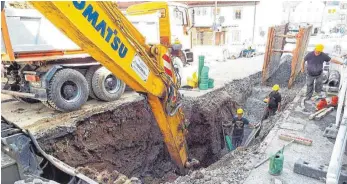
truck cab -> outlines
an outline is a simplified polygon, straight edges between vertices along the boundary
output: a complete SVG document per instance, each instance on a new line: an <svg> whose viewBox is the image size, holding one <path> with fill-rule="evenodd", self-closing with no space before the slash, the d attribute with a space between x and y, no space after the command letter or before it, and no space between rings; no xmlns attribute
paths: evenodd
<svg viewBox="0 0 347 184"><path fill-rule="evenodd" d="M192 46L191 41L191 37L190 33L191 23L189 18L188 7L185 5L180 3L166 2L148 2L146 3L136 4L128 7L125 12L126 16L132 23L146 38L146 42L149 44L156 44L160 43L169 47L173 48L172 46L176 44L180 44L181 45L178 57L185 66L188 62L193 62L193 54L190 50Z"/></svg>

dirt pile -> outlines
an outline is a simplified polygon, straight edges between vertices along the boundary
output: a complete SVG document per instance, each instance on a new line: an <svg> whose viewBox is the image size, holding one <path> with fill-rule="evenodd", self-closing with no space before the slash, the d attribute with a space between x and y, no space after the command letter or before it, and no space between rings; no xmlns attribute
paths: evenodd
<svg viewBox="0 0 347 184"><path fill-rule="evenodd" d="M186 176L179 177L174 183L176 184L181 183L208 184L220 183L237 184L242 183L249 173L251 169L256 163L251 163L255 160L251 158L258 157L259 150L259 146L262 141L268 134L281 116L281 112L278 112L275 116L271 117L263 122L260 134L256 139L251 142L251 146L244 150L238 150L228 153L216 162L206 168L195 171ZM286 88L290 73L290 61L287 60L281 64L278 71L268 80L268 86L255 85L251 90L251 94L244 103L245 116L252 121L259 121L263 114L266 105L263 100L271 91L272 84L283 84L280 92L282 96L282 111L291 102L293 101L295 97L302 88L304 84L303 75L299 76L293 88L289 89ZM245 136L249 132L245 131Z"/></svg>
<svg viewBox="0 0 347 184"><path fill-rule="evenodd" d="M77 171L82 173L83 174L96 181L99 183L108 184L141 184L141 182L138 178L134 178L134 177L130 179L124 175L116 171L112 171L111 173L106 170L102 171L103 172L98 172L96 169L87 167L81 167L77 168Z"/></svg>
<svg viewBox="0 0 347 184"><path fill-rule="evenodd" d="M99 171L107 170L110 172L117 171L128 176L135 176L141 178L147 175L160 178L167 172L174 170L174 165L172 164L168 154L164 148L165 147L161 134L148 105L144 100L127 104L121 106L115 110L93 115L93 116L81 122L77 126L77 130L67 136L51 139L39 140L47 152L52 154L59 159L75 167L86 167L93 168Z"/></svg>
<svg viewBox="0 0 347 184"><path fill-rule="evenodd" d="M189 175L180 177L173 183L178 184L184 183L189 184L214 184L218 183L223 184L240 184L248 174L252 167L254 163L251 162L252 158L258 156L256 151L257 147L251 147L244 150L236 150L226 155L220 159L217 163L213 164L207 168L201 169L193 172Z"/></svg>
<svg viewBox="0 0 347 184"><path fill-rule="evenodd" d="M177 177L174 173L175 167L172 163L163 141L158 127L146 100L136 102L122 105L114 110L95 114L85 120L78 122L76 130L66 136L58 137L52 135L53 138L46 137L40 140L42 147L49 153L72 166L77 167L87 167L101 171L106 170L111 173L117 171L128 176L132 176L140 178L145 183L159 183L165 181L174 181ZM234 81L222 88L197 98L185 98L183 102L185 115L190 124L188 128L189 133L187 139L190 157L199 159L204 167L209 165L221 158L221 152L224 147L223 135L221 127L223 121L230 121L237 108L241 106L251 93L252 86L260 80L260 72L250 77Z"/></svg>
<svg viewBox="0 0 347 184"><path fill-rule="evenodd" d="M224 147L224 141L222 129L222 122L229 122L235 114L237 108L242 107L245 101L251 93L251 89L254 84L260 81L259 80L260 72L247 78L235 80L225 87L207 94L201 97L195 98L187 98L184 103L184 109L185 115L190 124L188 129L189 133L187 138L190 156L199 160L202 167L206 167L221 158L221 154Z"/></svg>
<svg viewBox="0 0 347 184"><path fill-rule="evenodd" d="M175 167L172 163L163 141L162 136L157 125L150 108L145 100L141 100L123 104L112 110L101 112L78 122L76 130L69 134L59 137L40 139L42 147L49 153L70 165L76 167L87 167L98 172L95 177L100 174L104 176L118 172L130 177L136 177L145 183L161 183L167 181L173 182L178 176L174 174ZM241 107L245 109L245 115L252 121L258 121L262 115L265 105L262 101L271 90L271 86L260 86L261 73L260 72L246 78L233 81L221 88L199 97L192 98L184 97L183 104L185 116L189 123L187 141L189 149L189 157L199 159L202 167L206 167L216 162L220 164L225 145L222 128L222 123L231 120L237 108ZM244 165L246 153L254 152L253 148L227 155L228 162L240 165ZM292 100L297 92L296 89L288 90L282 87L281 91L284 101L284 105ZM262 140L272 128L274 121L270 120L263 128L259 138L251 144L256 145ZM235 178L241 182L243 169L234 172L231 178ZM229 171L212 171L211 178ZM199 178L202 174L196 173L193 178ZM212 183L223 180L219 179L211 179ZM274 81L279 84L284 81ZM190 181L191 176L187 176ZM208 182L211 180L203 180Z"/></svg>
<svg viewBox="0 0 347 184"><path fill-rule="evenodd" d="M277 70L268 80L267 83L269 85L279 84L282 88L286 88L288 86L288 82L290 78L291 72L291 66L292 56L290 55L286 55L281 58L281 64ZM295 81L299 84L305 81L305 75L302 73L300 73L297 77Z"/></svg>

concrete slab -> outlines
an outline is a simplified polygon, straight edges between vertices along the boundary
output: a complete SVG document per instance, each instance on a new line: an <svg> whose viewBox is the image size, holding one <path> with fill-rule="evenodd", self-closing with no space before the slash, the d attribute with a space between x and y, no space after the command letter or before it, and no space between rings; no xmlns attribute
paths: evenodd
<svg viewBox="0 0 347 184"><path fill-rule="evenodd" d="M1 104L1 114L5 117L10 121L14 123L18 126L22 128L32 128L34 135L36 131L40 131L43 123L46 119L47 122L50 119L63 119L67 117L72 117L64 122L60 122L55 124L51 124L45 128L55 129L54 128L63 125L68 126L74 122L74 118L80 115L84 115L86 112L90 112L92 111L96 113L101 109L114 108L121 104L143 99L137 93L133 92L126 92L120 99L114 102L104 102L96 100L90 100L79 110L67 113L62 113L48 108L41 103L30 104L17 101L11 101ZM1 95L2 101L10 99L9 95Z"/></svg>
<svg viewBox="0 0 347 184"><path fill-rule="evenodd" d="M324 165L329 164L332 150L334 145L334 141L323 136L324 130L330 123L334 122L334 118L336 111L332 112L332 115L325 117L319 121L316 120L312 121L308 120L308 114L295 107L301 104L301 98L289 109L290 112L288 117L283 116L265 139L262 144L263 157L259 158L256 163L270 155L276 153L284 145L288 142L281 140L277 137L282 133L286 133L303 137L314 140L312 146L307 146L295 143L293 143L284 149L284 160L283 171L280 176L273 176L268 173L269 165L269 161L257 168L252 170L244 183L247 184L268 184L275 178L287 184L296 184L301 183L310 184L325 183L322 181L318 180L301 175L293 172L295 162L300 159L316 165ZM347 161L345 156L344 162ZM300 122L298 123L292 123L294 122Z"/></svg>
<svg viewBox="0 0 347 184"><path fill-rule="evenodd" d="M282 129L286 129L300 131L304 130L304 125L295 123L284 123L280 126Z"/></svg>

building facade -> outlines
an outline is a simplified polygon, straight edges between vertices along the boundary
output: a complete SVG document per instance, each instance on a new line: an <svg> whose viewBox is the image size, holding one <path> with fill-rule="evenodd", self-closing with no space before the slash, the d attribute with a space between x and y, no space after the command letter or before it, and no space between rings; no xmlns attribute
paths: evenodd
<svg viewBox="0 0 347 184"><path fill-rule="evenodd" d="M259 2L242 2L232 5L225 5L219 7L217 3L217 9L215 6L203 7L195 7L191 9L194 19L194 28L192 38L193 45L214 45L237 44L242 44L245 42L252 42L253 36L255 29L255 19L256 7Z"/></svg>

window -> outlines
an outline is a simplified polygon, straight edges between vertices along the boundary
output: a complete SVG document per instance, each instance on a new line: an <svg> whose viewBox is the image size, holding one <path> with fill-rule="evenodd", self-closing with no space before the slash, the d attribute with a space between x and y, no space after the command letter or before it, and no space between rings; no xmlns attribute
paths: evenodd
<svg viewBox="0 0 347 184"><path fill-rule="evenodd" d="M341 1L340 8L341 9L347 9L347 3L342 3Z"/></svg>
<svg viewBox="0 0 347 184"><path fill-rule="evenodd" d="M213 7L212 10L214 16L216 11L216 8ZM215 15L220 15L220 8L217 8L217 14Z"/></svg>
<svg viewBox="0 0 347 184"><path fill-rule="evenodd" d="M232 42L240 42L240 31L238 30L233 30L232 33Z"/></svg>
<svg viewBox="0 0 347 184"><path fill-rule="evenodd" d="M204 8L202 10L202 15L205 16L207 15L207 10L208 9Z"/></svg>
<svg viewBox="0 0 347 184"><path fill-rule="evenodd" d="M197 16L201 16L200 15L201 11L200 13L200 8L197 8L196 10Z"/></svg>
<svg viewBox="0 0 347 184"><path fill-rule="evenodd" d="M241 9L238 9L234 10L234 19L240 20L242 17L241 16L242 12Z"/></svg>

